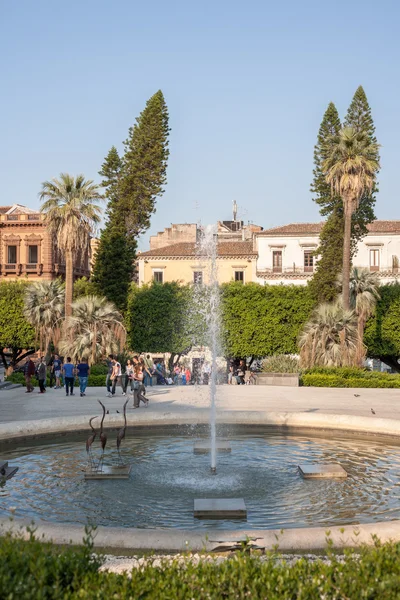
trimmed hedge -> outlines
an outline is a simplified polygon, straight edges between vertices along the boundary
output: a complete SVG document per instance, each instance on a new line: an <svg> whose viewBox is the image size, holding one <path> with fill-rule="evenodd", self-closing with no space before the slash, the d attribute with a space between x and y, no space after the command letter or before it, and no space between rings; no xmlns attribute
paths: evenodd
<svg viewBox="0 0 400 600"><path fill-rule="evenodd" d="M106 375L90 375L88 379L88 387L92 387L105 386L106 382ZM12 373L7 379L7 381L11 381L13 383L17 383L25 385L25 378L23 373L17 372L19 373ZM32 377L32 386L38 386L38 382L36 377ZM75 381L75 387L79 385L78 378ZM46 385L49 386L49 378L47 375Z"/></svg>
<svg viewBox="0 0 400 600"><path fill-rule="evenodd" d="M182 567L177 561L157 567L149 566L121 575L98 571L103 559L94 555L91 538L80 548L58 548L47 543L41 543L31 534L30 540L26 542L6 535L0 542L0 597L9 600L85 600L131 599L160 600L218 599L319 600L357 599L396 600L400 597L400 544L380 544L377 539L372 547L360 546L356 551L344 550L344 560L328 549L327 560L310 561L303 557L292 565L279 558L278 553L270 553L265 561L242 552L218 564L200 561L198 565L188 562Z"/></svg>
<svg viewBox="0 0 400 600"><path fill-rule="evenodd" d="M400 388L400 375L365 370L354 368L324 368L316 367L302 373L300 379L300 385L310 387L326 387L349 388Z"/></svg>

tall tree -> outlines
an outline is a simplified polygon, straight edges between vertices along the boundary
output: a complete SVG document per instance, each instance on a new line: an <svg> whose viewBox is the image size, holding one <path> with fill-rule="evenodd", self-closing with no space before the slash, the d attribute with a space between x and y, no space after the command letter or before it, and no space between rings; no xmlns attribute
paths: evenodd
<svg viewBox="0 0 400 600"><path fill-rule="evenodd" d="M317 143L314 148L314 158L313 181L311 185L311 190L314 195L313 199L320 207L321 216L329 216L321 231L319 246L315 253L319 258L314 276L309 285L312 296L318 302L332 301L337 295L335 284L342 267L343 232L344 228L343 215L341 199L332 196L331 189L326 180L322 166L327 157L329 140L340 132L341 124L338 112L334 103L330 102L324 115L318 132Z"/></svg>
<svg viewBox="0 0 400 600"><path fill-rule="evenodd" d="M345 310L349 310L349 288L351 257L351 223L352 216L359 206L361 198L373 189L376 174L379 168L378 155L378 145L372 141L366 133L349 127L344 127L338 135L333 137L329 145L329 154L322 166L323 170L326 174L326 181L331 187L333 195L338 195L342 198L345 222L344 232L343 253L342 286L343 306Z"/></svg>
<svg viewBox="0 0 400 600"><path fill-rule="evenodd" d="M324 116L319 130L317 144L314 151L314 179L310 190L315 194L314 199L320 206L321 215L327 217L320 239L320 245L316 252L319 257L314 277L310 284L311 292L316 300L320 302L331 301L336 295L336 280L342 268L342 260L344 225L343 203L340 197L332 196L330 188L325 181L322 165L327 156L330 136L338 134L340 127L340 119L334 104L330 103ZM359 86L349 107L344 125L352 127L357 131L364 131L372 143L376 143L375 130L369 105L363 88ZM351 243L350 247L351 257L355 254L358 241L368 233L367 225L375 219L374 209L376 186L375 184L371 194L367 194L361 199L358 207L352 216L351 227Z"/></svg>
<svg viewBox="0 0 400 600"><path fill-rule="evenodd" d="M137 119L135 125L129 129L128 139L124 142L126 150L124 155L119 188L119 206L123 213L127 233L135 237L144 232L150 225L150 219L155 210L156 201L164 192L163 187L166 183L166 171L169 152L168 148L169 122L168 110L161 89L147 101L145 108Z"/></svg>
<svg viewBox="0 0 400 600"><path fill-rule="evenodd" d="M130 128L128 138L124 143L125 153L121 160L114 146L106 158L100 173L104 179L102 185L107 188L106 195L109 201L108 208L108 221L102 235L94 269L94 279L100 291L116 304L120 310L125 310L129 286L134 276L137 239L149 226L151 216L155 211L157 198L162 195L166 181L166 171L169 152L168 148L169 122L168 111L162 92L158 91L148 100L145 108L136 120L134 126Z"/></svg>
<svg viewBox="0 0 400 600"><path fill-rule="evenodd" d="M55 240L58 248L65 256L66 269L65 278L65 317L70 316L73 293L73 265L78 256L90 251L90 237L95 233L95 228L100 221L101 209L95 202L103 198L99 186L90 180L85 180L83 175L74 176L62 172L59 177L42 183L42 189L39 196L43 204L40 209L45 215L45 222L49 231Z"/></svg>
<svg viewBox="0 0 400 600"><path fill-rule="evenodd" d="M344 126L353 128L357 132L363 132L368 138L370 143L375 145L374 158L378 163L380 159L379 152L379 148L375 134L375 128L370 107L363 87L359 86L354 95L350 105L344 122ZM367 224L372 222L375 218L374 208L376 200L375 194L378 190L376 179L370 192L366 189L359 201L359 205L352 218L352 239L357 241L367 234Z"/></svg>
<svg viewBox="0 0 400 600"><path fill-rule="evenodd" d="M103 178L102 185L105 189L105 195L108 201L106 212L108 217L107 223L101 233L99 245L96 252L92 279L100 295L105 295L107 299L115 304L119 310L125 310L127 296L131 280L136 248L136 239L126 234L125 220L118 203L119 195L118 189L122 166L122 160L119 155L117 149L113 146L106 157L99 173Z"/></svg>

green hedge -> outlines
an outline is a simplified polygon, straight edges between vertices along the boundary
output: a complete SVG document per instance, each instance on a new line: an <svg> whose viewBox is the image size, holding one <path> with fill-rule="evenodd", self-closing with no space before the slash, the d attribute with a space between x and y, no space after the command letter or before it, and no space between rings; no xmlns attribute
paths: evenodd
<svg viewBox="0 0 400 600"><path fill-rule="evenodd" d="M278 553L271 553L266 561L245 553L240 553L218 564L202 561L196 566L188 562L183 569L177 562L159 567L146 567L121 575L99 571L102 560L94 554L90 537L82 548L58 548L47 543L41 543L32 535L28 542L5 535L0 544L0 597L9 600L82 600L137 599L150 600L229 599L308 600L360 599L397 600L400 596L400 544L381 544L376 540L372 547L359 546L356 551L346 550L344 560L328 550L328 560L310 561L303 557L292 565L279 559Z"/></svg>
<svg viewBox="0 0 400 600"><path fill-rule="evenodd" d="M105 386L106 380L106 375L90 375L88 381L88 387L92 387ZM7 381L11 381L13 383L17 383L25 385L25 378L23 373L13 373L13 374L7 378ZM32 386L38 386L38 382L36 377L32 377ZM80 384L76 378L75 382L75 386L78 386ZM49 377L47 377L47 386L49 386Z"/></svg>
<svg viewBox="0 0 400 600"><path fill-rule="evenodd" d="M400 388L400 375L370 371L364 369L350 368L322 368L316 367L302 373L300 379L300 385L310 387L327 387L350 388Z"/></svg>

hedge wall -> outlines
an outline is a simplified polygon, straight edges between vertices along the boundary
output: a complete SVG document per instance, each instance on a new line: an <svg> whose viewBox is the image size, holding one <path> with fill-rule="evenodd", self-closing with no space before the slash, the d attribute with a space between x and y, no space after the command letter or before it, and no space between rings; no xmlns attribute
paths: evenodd
<svg viewBox="0 0 400 600"><path fill-rule="evenodd" d="M90 375L88 379L88 387L105 386L106 382L106 375ZM25 385L25 378L23 374L19 372L17 373L12 373L7 379L7 381L11 381L13 383L19 383ZM32 382L33 386L38 386L38 382L36 377L32 377ZM75 379L75 386L79 385L78 379ZM47 381L46 385L49 386L49 378L47 375Z"/></svg>

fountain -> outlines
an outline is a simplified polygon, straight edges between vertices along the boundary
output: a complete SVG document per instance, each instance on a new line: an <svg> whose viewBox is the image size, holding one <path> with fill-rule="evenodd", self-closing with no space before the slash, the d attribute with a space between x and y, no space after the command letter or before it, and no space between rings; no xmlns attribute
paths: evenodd
<svg viewBox="0 0 400 600"><path fill-rule="evenodd" d="M198 248L198 252L199 256L207 260L207 292L204 297L206 304L204 314L207 326L207 336L210 347L212 359L211 362L211 372L209 384L210 396L210 438L211 460L211 472L216 475L217 465L216 422L216 393L217 371L217 360L219 340L219 292L217 268L217 251L218 253L216 226L208 226L203 229Z"/></svg>
<svg viewBox="0 0 400 600"><path fill-rule="evenodd" d="M207 261L207 280L203 286L200 297L206 324L206 335L211 354L211 371L208 384L210 399L210 452L211 462L210 466L212 475L217 475L217 452L230 452L230 445L225 442L217 443L216 432L216 406L217 384L217 360L219 345L220 296L217 267L218 245L216 226L208 226L203 229L198 246L198 254L201 259ZM194 516L198 518L221 519L219 518L233 519L237 518L242 519L247 517L246 505L243 498L232 498L203 498L194 500ZM207 445L199 443L194 448L194 453L200 453L207 449Z"/></svg>

